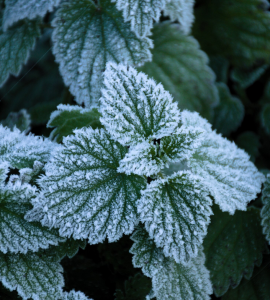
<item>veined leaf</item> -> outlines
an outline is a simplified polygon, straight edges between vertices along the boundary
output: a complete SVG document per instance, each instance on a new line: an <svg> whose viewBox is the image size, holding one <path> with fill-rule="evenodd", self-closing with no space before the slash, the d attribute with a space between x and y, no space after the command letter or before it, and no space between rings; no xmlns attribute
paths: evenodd
<svg viewBox="0 0 270 300"><path fill-rule="evenodd" d="M165 256L171 256L179 263L187 263L192 258L197 256L199 247L201 246L203 239L207 232L207 227L210 221L210 216L212 213L211 207L212 201L208 196L208 191L201 182L199 178L188 171L180 171L165 179L159 179L152 181L142 193L142 197L138 202L138 210L141 221L145 223L146 228L151 238L153 238L157 246L163 248Z"/></svg>
<svg viewBox="0 0 270 300"><path fill-rule="evenodd" d="M16 289L18 293L24 300L31 298L35 300L44 300L42 299L54 300L62 297L62 289L64 282L62 274L63 270L58 261L45 252L32 253L30 252L26 254L6 254L0 253L0 280L4 286L12 291Z"/></svg>
<svg viewBox="0 0 270 300"><path fill-rule="evenodd" d="M83 293L78 291L79 292L77 292L73 290L69 292L64 292L64 297L61 299L66 300L94 300L89 298Z"/></svg>
<svg viewBox="0 0 270 300"><path fill-rule="evenodd" d="M60 0L6 0L5 3L6 4L3 17L3 26L4 32L10 26L18 21L26 18L29 19L34 19L39 16L44 17L47 12L51 12L60 2Z"/></svg>
<svg viewBox="0 0 270 300"><path fill-rule="evenodd" d="M29 57L29 53L34 47L36 39L40 34L39 26L37 21L26 21L18 24L5 32L0 31L0 62L1 60L0 69L0 87L2 87L8 78L10 74L17 76L20 72L23 64L27 61Z"/></svg>
<svg viewBox="0 0 270 300"><path fill-rule="evenodd" d="M6 119L0 122L4 127L7 127L11 129L12 130L15 126L21 131L28 132L30 131L30 127L31 121L30 116L26 110L25 109L21 109L19 112L15 113L13 112L9 113L9 114Z"/></svg>
<svg viewBox="0 0 270 300"><path fill-rule="evenodd" d="M73 106L61 104L57 106L57 110L52 113L49 121L48 122L47 127L51 128L56 127L50 135L51 140L56 138L58 142L62 141L63 137L72 134L74 129L79 129L86 126L86 127L90 126L94 129L103 127L102 126L99 120L101 114L95 109L85 109L79 106Z"/></svg>
<svg viewBox="0 0 270 300"><path fill-rule="evenodd" d="M95 244L103 241L107 236L110 242L118 240L122 235L131 233L138 221L136 203L140 195L140 190L145 188L145 179L135 175L128 176L117 172L119 162L126 153L127 149L116 142L112 141L104 130L94 130L90 127L74 131L75 136L64 137L64 146L57 149L49 163L45 165L46 175L38 181L42 189L40 196L34 203L34 210L30 211L27 218L30 222L40 216L42 224L46 226L60 228L60 235L68 237L72 235L74 239L89 239L89 244Z"/></svg>
<svg viewBox="0 0 270 300"><path fill-rule="evenodd" d="M170 92L178 104L179 109L186 109L199 112L204 117L210 119L213 114L213 108L218 102L218 92L215 83L215 75L208 65L208 58L206 54L200 50L198 42L193 37L184 35L177 25L171 25L167 23L163 23L154 27L153 32L154 49L152 51L153 57L152 61L145 64L140 70L152 77L158 82L161 82L166 90Z"/></svg>
<svg viewBox="0 0 270 300"><path fill-rule="evenodd" d="M238 286L242 278L250 279L255 265L259 266L262 261L262 253L266 248L266 243L262 231L260 215L260 210L253 207L248 208L247 212L237 211L233 217L227 213L221 212L216 205L213 210L214 214L211 218L211 223L209 226L207 235L204 240L204 252L206 255L206 266L210 272L212 282L215 294L218 297L224 295L231 285L234 288Z"/></svg>
<svg viewBox="0 0 270 300"><path fill-rule="evenodd" d="M53 23L55 28L52 39L54 43L53 50L56 57L56 61L60 64L60 73L62 74L65 84L70 87L71 93L75 95L75 100L80 104L84 103L86 107L95 107L100 106L98 102L103 79L102 75L108 61L123 62L138 66L151 59L151 54L149 49L153 46L151 40L147 38L138 38L134 33L130 31L130 25L124 21L120 13L116 8L109 0L100 0L98 4L91 0L74 0L62 4Z"/></svg>
<svg viewBox="0 0 270 300"><path fill-rule="evenodd" d="M195 12L195 17L196 21L193 28L193 33L200 43L203 49L210 55L221 55L228 59L234 66L247 68L251 66L255 63L260 62L266 63L270 61L270 41L269 37L270 25L270 14L268 10L269 6L268 1L262 0L236 0L232 2L231 0L222 0L218 1L212 0L205 0Z"/></svg>
<svg viewBox="0 0 270 300"><path fill-rule="evenodd" d="M270 243L270 174L268 174L265 181L263 191L262 197L263 207L261 211L262 223L263 228L263 232L266 236L268 243Z"/></svg>
<svg viewBox="0 0 270 300"><path fill-rule="evenodd" d="M213 112L215 112L214 117L214 128L220 133L228 136L231 132L236 130L240 125L244 117L244 106L239 98L232 96L229 89L226 84L222 83L218 83L217 85L219 93L220 98L220 102Z"/></svg>
<svg viewBox="0 0 270 300"><path fill-rule="evenodd" d="M150 79L142 72L137 72L134 68L111 63L107 65L104 80L105 88L102 92L101 104L102 104L101 110L102 116L101 121L113 138L124 145L135 145L148 139L159 139L172 133L178 125L179 119L179 112L176 104L172 102L172 96L165 90L161 84L156 84L154 80Z"/></svg>
<svg viewBox="0 0 270 300"><path fill-rule="evenodd" d="M204 134L202 145L195 152L192 158L188 161L188 165L191 169L193 173L200 176L203 183L207 187L214 198L216 203L220 206L221 210L234 214L236 209L242 210L246 210L247 203L256 198L257 193L261 191L261 186L265 179L264 175L258 171L254 165L249 159L249 155L233 143L214 132L209 131ZM184 125L197 126L200 124L205 124L205 128L210 128L203 122L207 122L197 114L185 111L182 114L182 122Z"/></svg>
<svg viewBox="0 0 270 300"><path fill-rule="evenodd" d="M21 132L15 127L13 131L0 125L0 161L7 161L12 168L19 168L17 169L26 168L32 168L35 161L46 162L49 157L51 152L56 144L46 139L39 137L31 135L32 134L27 135Z"/></svg>

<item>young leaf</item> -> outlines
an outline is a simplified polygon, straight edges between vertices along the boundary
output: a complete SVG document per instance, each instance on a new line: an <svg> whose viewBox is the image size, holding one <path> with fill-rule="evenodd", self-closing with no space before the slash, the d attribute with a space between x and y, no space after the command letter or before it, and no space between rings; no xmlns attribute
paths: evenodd
<svg viewBox="0 0 270 300"><path fill-rule="evenodd" d="M102 115L101 122L106 128L113 138L123 145L135 145L148 139L159 139L172 133L177 126L179 121L179 112L176 104L172 102L172 96L165 90L161 84L156 84L154 80L150 79L142 72L137 72L134 68L111 63L107 65L104 77L105 88L102 92L101 105L101 111Z"/></svg>
<svg viewBox="0 0 270 300"><path fill-rule="evenodd" d="M31 298L35 300L44 300L42 299L54 300L59 298L62 299L62 289L64 282L62 274L63 270L60 264L51 256L45 252L33 253L30 252L26 254L6 254L0 253L0 280L4 286L12 291L17 290L18 294L25 300Z"/></svg>
<svg viewBox="0 0 270 300"><path fill-rule="evenodd" d="M8 78L10 74L17 76L20 72L23 64L27 61L29 57L29 53L34 47L36 39L40 34L39 25L37 21L27 21L18 24L5 32L2 32L0 27L0 62L1 60L0 69L0 87L2 87Z"/></svg>
<svg viewBox="0 0 270 300"><path fill-rule="evenodd" d="M218 92L215 83L215 75L208 65L208 58L204 52L200 50L198 42L193 37L184 35L177 25L171 25L167 23L163 23L154 27L153 32L153 39L155 47L152 51L153 57L152 61L145 64L140 70L152 77L158 82L161 82L166 90L170 92L178 104L179 109L188 109L192 111L198 111L204 117L210 119L213 114L213 108L218 102Z"/></svg>
<svg viewBox="0 0 270 300"><path fill-rule="evenodd" d="M94 300L89 298L85 295L85 294L81 292L77 292L73 290L69 292L64 292L63 295L64 297L61 299L66 300Z"/></svg>
<svg viewBox="0 0 270 300"><path fill-rule="evenodd" d="M270 174L268 174L265 181L263 191L262 197L263 207L261 211L262 223L263 228L263 232L266 236L268 243L270 243Z"/></svg>
<svg viewBox="0 0 270 300"><path fill-rule="evenodd" d="M241 101L241 100L231 95L230 91L226 84L222 83L218 83L217 85L219 93L220 101L219 105L215 109L214 120L213 124L215 129L220 133L228 136L231 132L236 130L240 125L244 117L244 106Z"/></svg>
<svg viewBox="0 0 270 300"><path fill-rule="evenodd" d="M60 73L62 74L65 84L70 87L71 93L75 95L75 100L80 104L84 103L86 107L95 107L99 106L100 91L103 79L102 74L108 61L123 62L138 66L151 59L151 54L149 49L153 46L151 40L147 38L138 38L134 33L130 31L130 27L121 16L121 14L109 0L100 0L98 4L91 0L73 0L67 3L62 3L53 22L55 28L52 39L54 43L53 50L56 57L56 61L60 64Z"/></svg>
<svg viewBox="0 0 270 300"><path fill-rule="evenodd" d="M189 262L191 258L196 257L198 253L198 249L201 245L203 239L207 232L207 226L210 221L210 216L212 213L211 207L212 201L208 196L208 191L201 182L199 178L187 171L181 171L165 179L159 179L152 181L142 193L142 197L138 202L138 211L140 215L141 221L145 223L146 228L151 238L153 238L158 247L163 248L165 256L172 256L177 262L185 263Z"/></svg>
<svg viewBox="0 0 270 300"><path fill-rule="evenodd" d="M13 131L0 125L0 161L7 161L12 168L19 168L17 169L26 168L32 168L35 161L46 162L49 158L52 150L56 144L46 139L39 137L31 135L32 134L27 135L21 132L15 127Z"/></svg>
<svg viewBox="0 0 270 300"><path fill-rule="evenodd" d="M27 134L30 130L30 126L31 122L30 116L26 110L25 109L21 109L19 112L15 113L13 112L9 113L9 114L6 119L0 122L4 127L7 127L13 130L15 126L21 131L23 131Z"/></svg>
<svg viewBox="0 0 270 300"><path fill-rule="evenodd" d="M61 104L57 106L57 110L52 113L48 122L47 127L51 128L56 127L51 133L50 136L51 139L55 139L59 142L61 142L64 136L68 136L68 135L72 134L74 129L79 129L86 126L86 127L90 126L94 129L103 127L102 126L99 120L101 114L95 109L85 109L81 107L77 106L73 106Z"/></svg>
<svg viewBox="0 0 270 300"><path fill-rule="evenodd" d="M40 215L42 224L46 226L60 228L60 235L68 237L72 235L74 239L89 239L89 244L95 244L103 241L107 236L110 242L116 241L124 234L128 234L132 232L136 223L138 222L136 202L140 195L140 190L145 187L145 179L135 175L128 176L117 172L119 161L126 155L127 149L116 142L112 141L104 130L94 130L90 127L74 131L75 136L64 137L64 146L57 149L49 163L45 165L46 175L38 181L42 189L40 196L34 203L34 209L28 213L28 220L36 219Z"/></svg>
<svg viewBox="0 0 270 300"><path fill-rule="evenodd" d="M202 145L195 152L192 157L188 162L188 165L191 169L193 173L200 176L203 184L208 188L214 198L216 203L220 206L221 210L234 214L236 209L242 210L246 210L247 203L256 198L257 193L261 191L261 186L265 179L263 174L259 172L252 162L249 161L249 155L233 143L214 132L209 131L204 134ZM205 128L210 128L205 123L206 121L197 114L186 111L182 112L182 121L183 125L199 126L197 124L204 124Z"/></svg>
<svg viewBox="0 0 270 300"><path fill-rule="evenodd" d="M8 27L12 25L18 21L26 18L32 20L39 16L44 17L47 12L51 12L60 2L60 0L6 0L5 3L6 4L3 17L3 28L5 32Z"/></svg>
<svg viewBox="0 0 270 300"><path fill-rule="evenodd" d="M224 295L231 285L234 289L240 282L243 276L249 280L253 272L255 263L258 267L262 261L262 253L266 248L266 243L262 231L260 215L260 210L253 207L248 208L247 212L237 211L233 217L227 213L221 212L216 205L213 210L214 214L211 218L211 223L209 226L207 235L204 240L204 252L206 255L206 266L210 272L212 282L215 294L218 297Z"/></svg>

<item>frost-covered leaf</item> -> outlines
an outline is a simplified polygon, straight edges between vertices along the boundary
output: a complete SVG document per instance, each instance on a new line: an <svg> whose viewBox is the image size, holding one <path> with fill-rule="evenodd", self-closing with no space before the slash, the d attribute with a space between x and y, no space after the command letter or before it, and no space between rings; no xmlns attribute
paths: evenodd
<svg viewBox="0 0 270 300"><path fill-rule="evenodd" d="M265 181L263 191L262 197L263 207L261 211L262 223L263 228L263 232L266 236L267 241L270 243L270 174L268 174Z"/></svg>
<svg viewBox="0 0 270 300"><path fill-rule="evenodd" d="M36 190L28 184L22 184L18 179L14 184L10 182L6 185L2 185L0 188L0 251L4 253L11 252L17 253L18 252L25 253L29 250L36 251L40 248L47 248L51 245L57 245L59 241L63 241L63 238L60 238L56 230L50 230L41 226L42 225L38 222L29 223L24 218L25 214L32 208L31 202L36 196Z"/></svg>
<svg viewBox="0 0 270 300"><path fill-rule="evenodd" d="M0 69L0 87L2 87L8 78L10 74L16 76L20 73L22 66L28 59L30 50L32 50L35 44L36 39L40 34L39 25L37 21L26 21L18 24L5 32L0 31L0 62L1 60Z"/></svg>
<svg viewBox="0 0 270 300"><path fill-rule="evenodd" d="M145 179L135 175L128 176L117 172L119 161L126 155L127 149L116 142L112 141L104 130L94 130L90 127L74 131L75 135L64 138L64 146L59 147L45 167L46 173L39 181L42 190L39 197L35 202L33 211L28 214L29 221L40 216L42 224L46 226L60 228L60 235L68 237L72 235L74 239L89 239L90 244L102 242L107 236L110 242L116 241L124 234L128 234L132 232L136 223L138 222L137 215L136 201L140 196L140 190L145 187Z"/></svg>
<svg viewBox="0 0 270 300"><path fill-rule="evenodd" d="M75 240L71 238L68 238L65 242L61 243L56 247L53 248L55 253L59 258L59 260L60 260L66 256L67 256L70 258L74 257L78 252L79 250L79 248L84 249L85 249L87 242L86 240Z"/></svg>
<svg viewBox="0 0 270 300"><path fill-rule="evenodd" d="M209 129L209 124L196 113L185 111L182 114L182 123L192 126L197 126L201 124L208 130L204 135L202 145L195 152L192 158L188 161L188 165L191 169L193 173L199 175L201 179L214 198L216 203L220 206L221 210L234 214L236 209L245 210L247 205L251 200L255 199L257 194L261 191L261 186L265 179L263 174L261 174L249 159L249 155L244 151L228 140L220 135Z"/></svg>
<svg viewBox="0 0 270 300"><path fill-rule="evenodd" d="M63 137L72 134L74 129L79 129L86 126L86 127L90 126L94 129L99 128L102 126L99 120L101 114L95 109L91 109L93 110L83 108L79 106L73 106L61 104L57 106L57 110L52 113L49 121L48 122L47 127L51 128L56 127L50 135L51 140L56 138L58 142L62 141Z"/></svg>
<svg viewBox="0 0 270 300"><path fill-rule="evenodd" d="M21 297L25 300L31 298L34 300L54 300L62 297L62 289L64 282L62 274L63 270L61 266L55 258L44 252L32 253L30 252L26 254L6 254L0 253L0 280L5 287L11 290L16 290Z"/></svg>
<svg viewBox="0 0 270 300"><path fill-rule="evenodd" d="M158 82L162 83L165 89L171 93L177 103L180 109L188 109L192 111L197 111L204 117L210 119L213 113L213 108L218 102L218 92L214 83L215 79L215 75L208 65L208 58L204 52L200 50L198 42L193 37L184 35L180 30L177 25L171 25L167 23L163 23L154 27L153 32L154 49L152 50L153 56L152 62L146 63L140 70L152 77Z"/></svg>
<svg viewBox="0 0 270 300"><path fill-rule="evenodd" d="M7 162L0 162L0 188L2 188L2 184L5 182L8 171L9 165Z"/></svg>
<svg viewBox="0 0 270 300"><path fill-rule="evenodd" d="M229 89L226 84L222 83L218 83L217 85L219 93L220 101L217 107L215 107L214 121L213 124L215 129L220 133L228 136L231 132L236 130L240 125L244 117L244 106L239 98L232 96Z"/></svg>
<svg viewBox="0 0 270 300"><path fill-rule="evenodd" d="M150 34L150 31L153 26L153 21L158 22L160 17L161 12L164 8L167 0L114 0L111 2L116 2L116 6L118 9L123 11L123 15L125 22L130 21L131 25L131 30L135 32L138 37L144 37Z"/></svg>
<svg viewBox="0 0 270 300"><path fill-rule="evenodd" d="M9 114L6 119L0 122L3 126L12 129L16 126L20 131L25 131L26 133L30 131L30 127L31 121L30 116L26 110L25 109L21 109L18 113L14 112L9 113Z"/></svg>
<svg viewBox="0 0 270 300"><path fill-rule="evenodd" d="M270 103L265 103L267 104L263 105L261 113L261 121L262 125L267 133L270 134Z"/></svg>
<svg viewBox="0 0 270 300"><path fill-rule="evenodd" d="M5 3L6 4L3 16L3 26L4 32L10 26L18 21L26 18L29 19L34 19L39 16L42 17L49 11L50 13L60 2L60 0L6 0Z"/></svg>
<svg viewBox="0 0 270 300"><path fill-rule="evenodd" d="M146 228L151 238L153 238L158 247L162 247L165 255L173 257L177 262L186 263L198 254L198 249L202 243L202 241L207 232L207 226L210 221L210 216L212 212L211 207L212 201L208 196L209 192L201 182L199 178L188 171L181 171L163 179L159 179L152 181L142 193L142 197L138 202L138 211L140 215L141 221L145 223Z"/></svg>
<svg viewBox="0 0 270 300"><path fill-rule="evenodd" d="M255 134L256 133L250 131L246 131L239 135L235 141L238 146L246 151L250 156L251 161L255 161L259 154L259 149L261 145L260 143L259 136Z"/></svg>
<svg viewBox="0 0 270 300"><path fill-rule="evenodd" d="M237 211L233 217L227 213L221 212L216 205L213 209L214 214L211 218L211 222L209 226L207 235L204 240L204 252L206 256L206 266L210 272L212 282L214 291L217 297L224 295L231 285L234 288L239 285L242 278L250 279L252 275L255 263L258 267L262 261L262 253L266 248L266 243L262 231L260 213L259 209L252 207L248 208L247 212Z"/></svg>
<svg viewBox="0 0 270 300"><path fill-rule="evenodd" d="M177 126L179 121L179 112L176 104L172 102L172 96L165 90L161 84L157 84L154 80L150 79L142 72L137 72L134 68L110 63L107 66L104 78L105 87L102 92L101 105L101 110L102 116L101 121L114 139L124 145L135 145L148 139L159 139L172 133Z"/></svg>
<svg viewBox="0 0 270 300"><path fill-rule="evenodd" d="M31 134L27 135L21 132L15 127L13 131L0 125L0 162L5 161L9 162L11 167L20 169L23 168L32 168L35 161L45 162L49 159L51 152L55 146L55 143L43 138L32 135Z"/></svg>
<svg viewBox="0 0 270 300"><path fill-rule="evenodd" d="M71 290L73 291L68 292L64 292L63 294L63 298L61 299L66 300L94 300L89 298L90 297L85 296L85 294L79 291Z"/></svg>
<svg viewBox="0 0 270 300"><path fill-rule="evenodd" d="M233 65L246 68L258 63L266 63L270 61L270 41L269 37L270 25L269 3L265 0L222 0L218 1L214 0L205 0L195 11L195 17L196 21L193 27L193 33L199 41L202 48L210 55L218 55L223 56L229 60Z"/></svg>
<svg viewBox="0 0 270 300"><path fill-rule="evenodd" d="M153 46L151 40L147 38L138 38L130 29L130 25L124 21L120 13L116 8L109 0L100 0L97 5L91 0L74 0L62 4L53 23L55 28L52 39L54 43L53 50L56 57L56 61L60 64L60 73L62 74L65 84L70 87L70 91L75 96L75 100L80 104L84 103L86 107L95 107L100 106L98 102L103 79L102 75L108 61L121 62L138 66L151 59L151 54L149 49Z"/></svg>
<svg viewBox="0 0 270 300"><path fill-rule="evenodd" d="M194 20L193 9L194 4L195 0L168 0L166 4L164 11L164 16L169 16L172 21L178 21L180 25L181 30L186 34L189 34L191 30L192 24Z"/></svg>

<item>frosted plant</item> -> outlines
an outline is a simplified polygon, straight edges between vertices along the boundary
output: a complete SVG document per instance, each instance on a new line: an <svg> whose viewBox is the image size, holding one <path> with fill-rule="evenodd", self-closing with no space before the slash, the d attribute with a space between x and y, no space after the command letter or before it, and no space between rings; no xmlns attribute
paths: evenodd
<svg viewBox="0 0 270 300"><path fill-rule="evenodd" d="M87 297L81 292L77 292L73 290L68 293L69 292L65 292L64 295L63 300L94 300Z"/></svg>
<svg viewBox="0 0 270 300"><path fill-rule="evenodd" d="M264 186L262 198L263 204L263 208L261 212L263 231L269 244L270 240L270 198L270 176L268 173L267 178Z"/></svg>

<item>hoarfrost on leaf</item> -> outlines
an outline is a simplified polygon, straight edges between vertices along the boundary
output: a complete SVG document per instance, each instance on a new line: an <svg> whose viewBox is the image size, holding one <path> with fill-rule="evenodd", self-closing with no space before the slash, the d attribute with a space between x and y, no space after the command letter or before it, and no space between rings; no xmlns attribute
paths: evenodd
<svg viewBox="0 0 270 300"><path fill-rule="evenodd" d="M7 118L0 122L4 127L7 127L13 130L15 126L21 131L23 131L26 133L28 133L29 132L31 128L30 127L31 121L30 116L27 111L28 110L22 109L18 112L11 112L7 117Z"/></svg>
<svg viewBox="0 0 270 300"><path fill-rule="evenodd" d="M150 79L142 72L138 72L133 68L122 65L118 65L114 63L109 63L104 74L104 83L105 87L102 91L101 106L101 110L102 116L101 121L113 138L123 145L135 145L149 139L159 139L172 133L178 125L180 113L170 94L165 90L161 84L157 84L154 80Z"/></svg>
<svg viewBox="0 0 270 300"><path fill-rule="evenodd" d="M71 290L70 292L64 292L63 295L63 300L94 300L89 298L85 295L85 294L79 291L76 292L75 290Z"/></svg>
<svg viewBox="0 0 270 300"><path fill-rule="evenodd" d="M89 239L89 244L95 244L103 241L107 236L110 242L116 241L124 234L130 234L133 230L138 221L136 203L140 195L140 190L145 188L145 179L136 175L127 175L116 172L120 161L126 153L127 149L109 138L108 134L102 129L83 128L74 131L75 135L64 138L64 146L56 150L49 163L45 165L46 174L39 181L42 190L34 205L34 209L30 211L27 217L29 221L41 217L41 221L44 226L60 228L60 235L67 237L72 235L74 239Z"/></svg>
<svg viewBox="0 0 270 300"><path fill-rule="evenodd" d="M263 207L261 211L262 223L263 228L263 232L266 236L268 243L270 243L270 174L268 174L264 185L262 197Z"/></svg>
<svg viewBox="0 0 270 300"><path fill-rule="evenodd" d="M5 3L6 4L3 17L3 28L5 32L8 27L12 25L18 21L26 18L32 20L39 16L44 17L47 12L51 12L60 2L60 0L6 0Z"/></svg>
<svg viewBox="0 0 270 300"><path fill-rule="evenodd" d="M102 75L105 69L106 63L110 61L126 63L137 66L141 65L145 62L151 60L151 53L149 49L153 46L151 40L147 38L138 38L130 29L129 24L125 23L120 13L109 0L100 0L97 5L91 0L73 0L67 3L62 3L53 22L54 29L53 38L54 45L53 50L56 57L56 61L60 64L60 73L62 74L65 84L70 87L71 93L75 96L75 100L80 104L84 103L86 107L99 107L100 90L102 85Z"/></svg>
<svg viewBox="0 0 270 300"><path fill-rule="evenodd" d="M207 227L210 221L210 216L212 213L211 207L212 201L208 196L209 192L201 182L200 178L187 171L181 171L163 179L159 179L152 181L142 193L142 197L138 202L138 211L140 215L141 221L145 223L145 226L151 238L153 238L158 247L163 248L165 256L172 256L177 262L186 263L198 254L198 250L202 243L203 239L207 232Z"/></svg>
<svg viewBox="0 0 270 300"><path fill-rule="evenodd" d="M8 173L9 165L7 162L0 162L0 186L1 188L3 184L6 179L7 173Z"/></svg>

